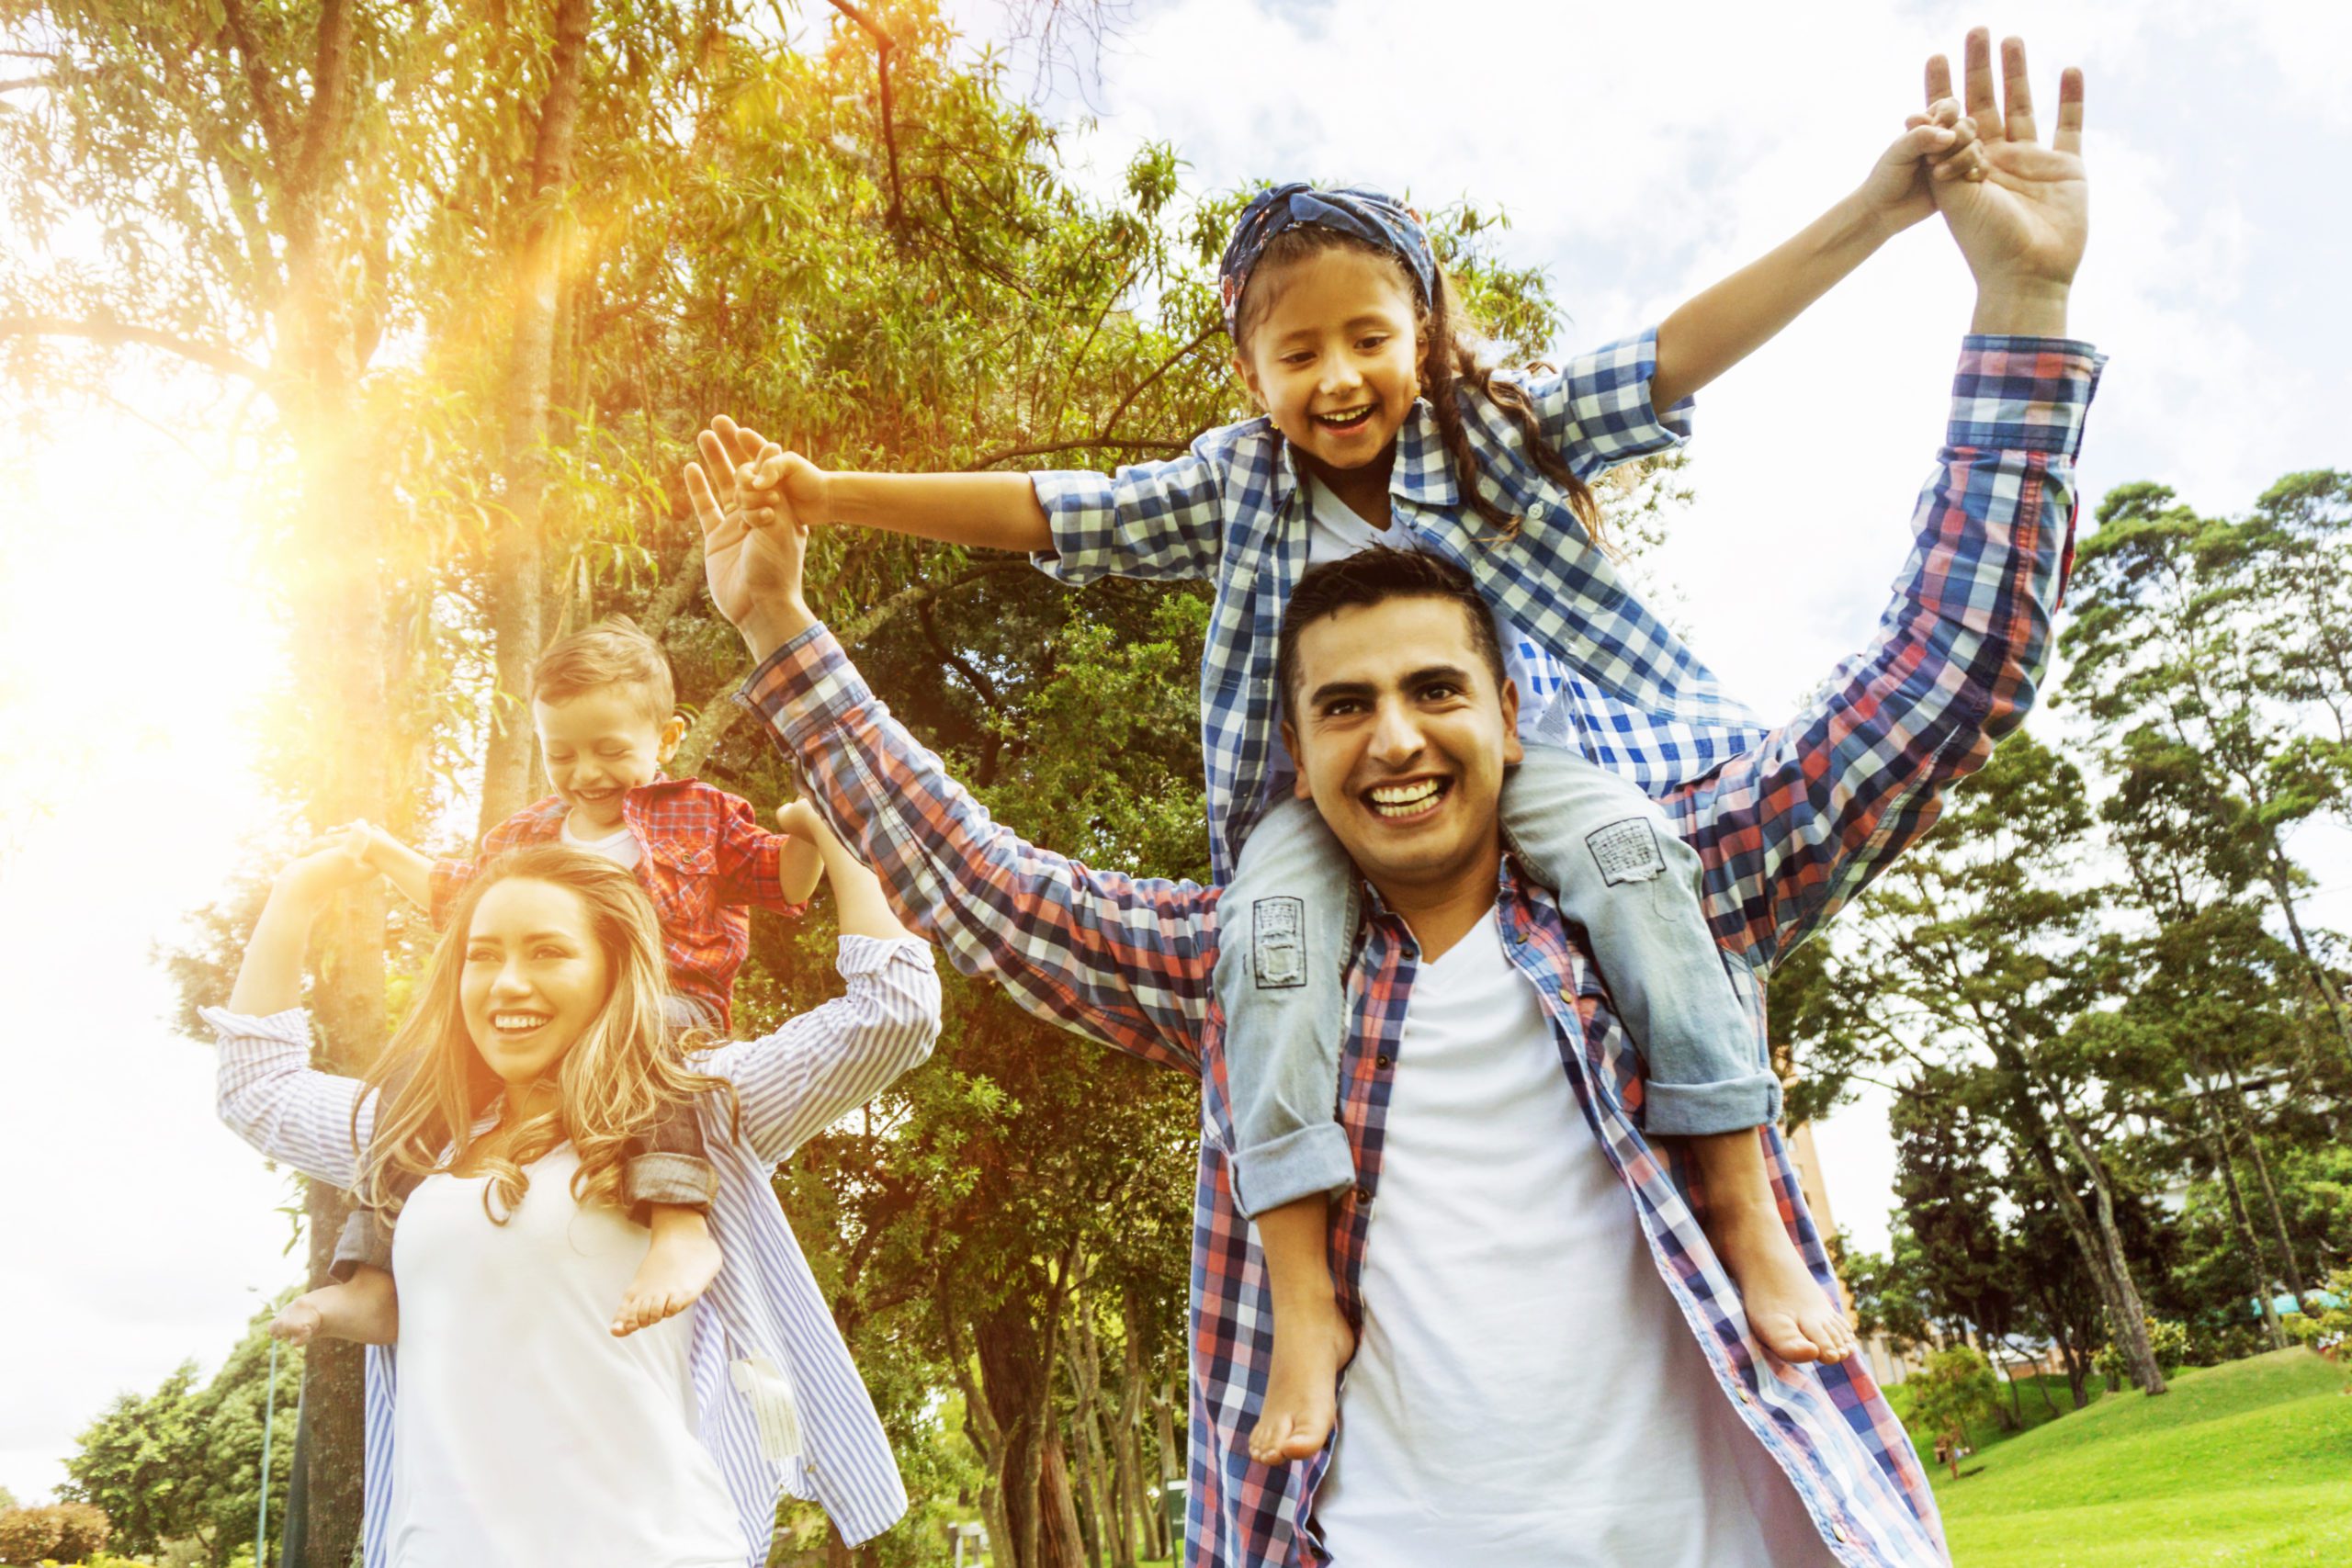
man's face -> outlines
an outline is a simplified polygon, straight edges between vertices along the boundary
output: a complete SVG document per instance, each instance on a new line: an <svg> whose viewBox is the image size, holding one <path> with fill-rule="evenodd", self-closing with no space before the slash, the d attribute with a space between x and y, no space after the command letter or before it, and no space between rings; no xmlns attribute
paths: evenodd
<svg viewBox="0 0 2352 1568"><path fill-rule="evenodd" d="M1301 770L1297 793L1311 799L1368 880L1392 900L1419 888L1440 887L1483 866L1490 872L1501 852L1497 807L1507 764L1520 761L1516 688L1498 681L1473 636L1465 606L1439 597L1399 597L1342 611L1303 628L1297 642L1295 687L1283 737Z"/></svg>
<svg viewBox="0 0 2352 1568"><path fill-rule="evenodd" d="M616 830L621 827L623 798L628 791L651 782L676 747L684 724L674 716L656 716L649 710L642 688L617 682L591 688L560 703L534 701L534 718L544 762L554 790L587 824Z"/></svg>
<svg viewBox="0 0 2352 1568"><path fill-rule="evenodd" d="M1273 289L1272 301L1248 333L1247 351L1236 359L1249 391L1291 444L1315 462L1331 470L1359 469L1385 455L1418 396L1414 302L1394 263L1347 248L1319 252L1254 281L1252 288Z"/></svg>

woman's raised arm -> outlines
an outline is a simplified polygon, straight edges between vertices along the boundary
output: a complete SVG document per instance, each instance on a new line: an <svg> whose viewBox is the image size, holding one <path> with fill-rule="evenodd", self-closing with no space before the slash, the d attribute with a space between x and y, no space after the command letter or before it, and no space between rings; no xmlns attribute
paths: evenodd
<svg viewBox="0 0 2352 1568"><path fill-rule="evenodd" d="M357 1181L359 1143L353 1138L352 1110L363 1088L358 1080L325 1074L310 1066L311 1043L307 1021L293 1015L300 1003L302 967L311 931L320 912L335 895L377 874L347 844L339 840L291 863L279 872L247 948L226 1009L203 1009L203 1015L220 1033L217 1109L223 1122L259 1151L315 1179L349 1188ZM357 1137L366 1139L368 1116L363 1113Z"/></svg>

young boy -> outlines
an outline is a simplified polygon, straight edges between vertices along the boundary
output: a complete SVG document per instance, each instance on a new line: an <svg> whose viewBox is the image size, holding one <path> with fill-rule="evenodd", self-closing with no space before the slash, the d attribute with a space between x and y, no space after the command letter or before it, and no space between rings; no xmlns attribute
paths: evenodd
<svg viewBox="0 0 2352 1568"><path fill-rule="evenodd" d="M729 1031L733 981L748 952L750 907L798 917L822 872L814 835L763 831L750 803L695 780L662 776L684 733L666 659L654 641L625 617L610 617L550 645L532 671L532 712L542 759L555 793L486 832L478 860L433 861L364 822L346 827L360 855L430 913L436 929L482 862L519 846L561 841L633 869L661 919L672 989L664 1019L673 1030ZM613 1333L623 1336L684 1310L707 1289L722 1261L706 1216L716 1180L690 1109L655 1126L628 1167L626 1197L647 1207L652 1242L613 1320ZM281 1337L305 1341L314 1334L379 1344L397 1339L398 1306L390 1269L390 1217L361 1209L345 1224L332 1270L338 1282L296 1299L272 1326Z"/></svg>

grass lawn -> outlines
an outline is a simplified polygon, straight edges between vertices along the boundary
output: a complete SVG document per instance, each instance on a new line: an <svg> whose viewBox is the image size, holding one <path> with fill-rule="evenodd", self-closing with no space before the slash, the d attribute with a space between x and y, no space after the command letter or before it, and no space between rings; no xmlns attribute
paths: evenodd
<svg viewBox="0 0 2352 1568"><path fill-rule="evenodd" d="M2345 1395L2348 1372L2304 1350L2292 1348L2215 1368L2184 1371L2160 1400L2126 1393L1987 1446L1962 1462L1960 1481L1933 1471L1956 1568L2201 1568L2205 1565L2338 1564L2352 1561L2352 1398Z"/></svg>

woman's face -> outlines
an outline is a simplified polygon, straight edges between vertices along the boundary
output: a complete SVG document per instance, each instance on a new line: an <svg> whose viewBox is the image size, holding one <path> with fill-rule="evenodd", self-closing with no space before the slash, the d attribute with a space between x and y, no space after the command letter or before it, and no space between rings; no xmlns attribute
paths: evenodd
<svg viewBox="0 0 2352 1568"><path fill-rule="evenodd" d="M1415 304L1393 261L1350 248L1336 248L1315 253L1252 280L1251 289L1272 289L1272 298L1249 331L1239 366L1250 392L1293 446L1332 471L1362 468L1385 453L1419 394Z"/></svg>
<svg viewBox="0 0 2352 1568"><path fill-rule="evenodd" d="M461 1006L469 1033L481 1060L509 1087L518 1089L536 1081L558 1061L604 1008L612 982L604 953L594 939L586 908L576 894L553 883L511 876L487 889L475 906L468 931L460 985Z"/></svg>

